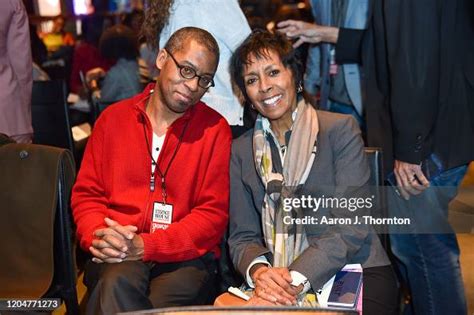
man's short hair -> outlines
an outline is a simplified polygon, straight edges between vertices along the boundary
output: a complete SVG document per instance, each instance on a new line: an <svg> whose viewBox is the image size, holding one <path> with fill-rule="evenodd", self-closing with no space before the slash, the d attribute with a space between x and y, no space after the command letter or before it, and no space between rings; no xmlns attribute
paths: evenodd
<svg viewBox="0 0 474 315"><path fill-rule="evenodd" d="M203 29L195 27L185 27L180 29L173 33L167 42L164 48L169 52L173 54L173 53L182 49L185 43L191 40L195 40L199 44L207 48L211 53L215 55L217 62L219 61L219 47L214 37L207 31Z"/></svg>

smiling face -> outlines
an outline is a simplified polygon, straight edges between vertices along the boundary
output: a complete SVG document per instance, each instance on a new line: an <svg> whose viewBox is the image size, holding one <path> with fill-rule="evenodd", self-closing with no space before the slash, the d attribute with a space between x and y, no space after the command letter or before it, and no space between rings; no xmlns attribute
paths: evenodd
<svg viewBox="0 0 474 315"><path fill-rule="evenodd" d="M177 65L168 53L163 48L160 52L157 58L156 65L160 70L160 74L157 80L157 86L160 92L160 98L168 110L178 114L183 113L191 106L197 103L207 90L198 85L198 76L191 79L183 78ZM173 52L173 56L180 65L194 69L198 75L213 77L216 70L218 61L216 56L204 46L193 40L191 40L184 44L182 48Z"/></svg>
<svg viewBox="0 0 474 315"><path fill-rule="evenodd" d="M248 62L243 69L243 76L246 93L249 99L259 113L263 116L269 119L272 124L282 122L291 123L292 119L291 115L297 105L296 90L293 74L291 70L284 66L278 54L272 50L268 50L258 58L253 54L249 56Z"/></svg>

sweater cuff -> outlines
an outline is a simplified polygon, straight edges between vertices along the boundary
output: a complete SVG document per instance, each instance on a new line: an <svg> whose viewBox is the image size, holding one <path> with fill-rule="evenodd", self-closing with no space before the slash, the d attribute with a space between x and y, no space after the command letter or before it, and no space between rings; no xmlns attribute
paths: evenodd
<svg viewBox="0 0 474 315"><path fill-rule="evenodd" d="M350 63L356 63L361 64L361 44L364 33L364 30L346 29L348 28L340 28L339 33L338 40L335 47L336 51L336 63L340 65Z"/></svg>
<svg viewBox="0 0 474 315"><path fill-rule="evenodd" d="M152 239L151 238L151 234L145 233L139 235L142 237L144 249L143 256L142 260L146 262L147 261L153 261L156 255L156 250L154 247L154 243Z"/></svg>
<svg viewBox="0 0 474 315"><path fill-rule="evenodd" d="M422 160L428 156L431 151L428 142L423 138L425 138L420 132L414 136L409 134L400 134L394 137L394 153L395 159L401 161L413 164L420 164Z"/></svg>
<svg viewBox="0 0 474 315"><path fill-rule="evenodd" d="M94 236L94 232L99 229L106 228L106 226L104 225L100 225L95 227L90 228L83 233L80 237L80 245L83 250L88 253L91 253L89 249L92 245L92 241L97 238Z"/></svg>

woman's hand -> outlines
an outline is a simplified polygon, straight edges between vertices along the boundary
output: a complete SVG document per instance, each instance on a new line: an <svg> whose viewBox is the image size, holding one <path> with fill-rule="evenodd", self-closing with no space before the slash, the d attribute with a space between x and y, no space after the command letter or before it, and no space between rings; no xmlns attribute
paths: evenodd
<svg viewBox="0 0 474 315"><path fill-rule="evenodd" d="M259 265L251 275L255 285L255 296L272 303L279 305L296 305L297 296L301 288L296 288L291 285L292 278L289 272L288 268L270 268L264 265Z"/></svg>
<svg viewBox="0 0 474 315"><path fill-rule="evenodd" d="M336 43L338 38L339 28L327 26L323 26L313 23L309 23L301 21L288 20L277 23L278 31L284 33L288 37L293 39L297 37L297 41L293 45L294 48L298 48L301 44L306 43L316 44L321 42Z"/></svg>

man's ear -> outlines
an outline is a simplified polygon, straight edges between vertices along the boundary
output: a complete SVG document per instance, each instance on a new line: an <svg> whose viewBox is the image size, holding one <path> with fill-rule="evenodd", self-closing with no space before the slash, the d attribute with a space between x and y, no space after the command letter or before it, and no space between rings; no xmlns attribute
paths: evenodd
<svg viewBox="0 0 474 315"><path fill-rule="evenodd" d="M155 64L157 68L157 69L161 71L164 64L166 60L168 55L166 51L167 50L161 49L158 53Z"/></svg>

